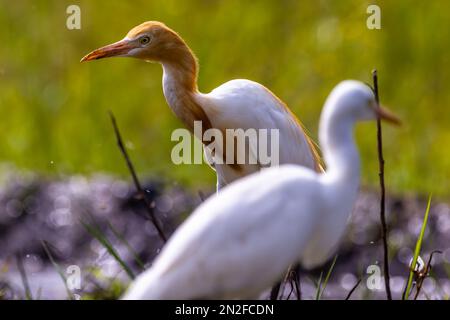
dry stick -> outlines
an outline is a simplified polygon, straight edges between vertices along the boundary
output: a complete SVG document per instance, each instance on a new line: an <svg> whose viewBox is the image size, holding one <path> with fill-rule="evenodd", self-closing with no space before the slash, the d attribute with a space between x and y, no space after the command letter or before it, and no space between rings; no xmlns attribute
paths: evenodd
<svg viewBox="0 0 450 320"><path fill-rule="evenodd" d="M287 276L286 277L285 281L289 280L289 282L291 289L286 299L286 300L290 300L291 296L295 289L297 300L301 300L300 278L299 271L298 273L299 266L298 266L295 268L290 269Z"/></svg>
<svg viewBox="0 0 450 320"><path fill-rule="evenodd" d="M281 285L281 281L280 281L273 287L272 287L270 295L270 300L277 300L279 293Z"/></svg>
<svg viewBox="0 0 450 320"><path fill-rule="evenodd" d="M270 295L270 300L277 300L277 299L281 290L282 294L285 290L287 283L289 283L291 290L287 296L286 300L290 300L289 299L295 289L297 300L302 300L301 295L300 271L300 265L296 265L295 267L290 267L284 279L276 284L272 287ZM284 284L283 289L281 289L281 284Z"/></svg>
<svg viewBox="0 0 450 320"><path fill-rule="evenodd" d="M290 272L286 273L285 277L281 282L279 290L281 293L280 299L281 299L284 292L286 292L286 290L288 283L288 279L289 273ZM289 284L292 291L293 288L291 284L290 286L290 281ZM289 300L288 298L289 296L285 299L288 300Z"/></svg>
<svg viewBox="0 0 450 320"><path fill-rule="evenodd" d="M286 283L290 278L290 276L291 268L289 268L287 273L286 274L284 279L276 283L271 289L270 296L270 300L277 300L279 295L282 284L283 284L283 289L281 290L282 294L284 292L286 287ZM293 287L291 283L291 288L293 291ZM288 295L288 300L290 295L292 292Z"/></svg>
<svg viewBox="0 0 450 320"><path fill-rule="evenodd" d="M155 227L160 237L164 243L168 240L167 239L160 225L153 212L152 206L143 189L140 182L137 177L134 167L129 157L125 147L113 113L110 110L109 113L114 130L116 136L117 144L125 160L131 175L136 188L139 195L143 200L147 208L148 215L150 219Z"/></svg>
<svg viewBox="0 0 450 320"><path fill-rule="evenodd" d="M414 298L414 300L417 300L418 297L422 287L424 279L425 279L431 270L431 264L433 256L436 253L442 254L442 251L438 250L435 250L431 252L431 253L424 272L422 273L424 274L419 275L419 280L417 281L417 285L416 292Z"/></svg>
<svg viewBox="0 0 450 320"><path fill-rule="evenodd" d="M289 293L286 299L286 300L290 300L290 298L294 290L294 287L291 281L290 283L290 288L291 288Z"/></svg>
<svg viewBox="0 0 450 320"><path fill-rule="evenodd" d="M388 253L387 233L387 229L385 213L385 192L384 169L385 164L383 155L382 134L381 122L379 117L377 117L377 136L379 168L379 176L381 192L380 205L380 215L383 246L384 256L384 276L387 298L388 300L392 300L390 285L389 260ZM377 105L378 109L380 106L379 102L378 83L378 78L377 71L376 69L372 71L374 88L374 92Z"/></svg>
<svg viewBox="0 0 450 320"><path fill-rule="evenodd" d="M345 299L345 300L349 300L351 296L361 282L362 280L362 278L359 278L357 282L349 292L346 298Z"/></svg>
<svg viewBox="0 0 450 320"><path fill-rule="evenodd" d="M300 266L298 265L294 268L293 273L294 273L293 275L294 279L293 279L296 291L297 296L297 300L302 300L301 289L300 270Z"/></svg>

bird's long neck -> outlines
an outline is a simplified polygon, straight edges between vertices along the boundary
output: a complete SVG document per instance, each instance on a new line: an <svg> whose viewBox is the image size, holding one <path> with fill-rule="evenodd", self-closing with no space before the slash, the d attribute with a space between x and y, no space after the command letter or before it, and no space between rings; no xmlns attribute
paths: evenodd
<svg viewBox="0 0 450 320"><path fill-rule="evenodd" d="M331 106L327 109L326 105L320 123L320 141L327 169L325 175L327 180L340 187L342 191L356 192L359 184L360 174L360 163L359 154L354 139L353 130L355 121L348 114L339 113L339 106Z"/></svg>
<svg viewBox="0 0 450 320"><path fill-rule="evenodd" d="M191 50L183 42L171 58L161 61L163 68L163 90L167 102L175 114L192 132L193 130L194 121L201 121L203 130L209 129L211 126L207 116L201 105L196 101L195 96L198 92L197 85L197 79L198 65L195 57Z"/></svg>

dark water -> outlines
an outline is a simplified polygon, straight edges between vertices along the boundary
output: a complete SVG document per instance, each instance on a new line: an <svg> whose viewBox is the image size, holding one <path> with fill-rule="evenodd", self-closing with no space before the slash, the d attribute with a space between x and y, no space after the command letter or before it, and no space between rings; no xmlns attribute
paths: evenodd
<svg viewBox="0 0 450 320"><path fill-rule="evenodd" d="M83 227L83 223L98 227L133 272L138 273L142 270L135 258L135 253L147 266L158 253L162 244L155 229L147 217L147 211L129 183L109 176L99 175L90 177L74 176L56 180L50 180L30 174L13 172L3 177L0 189L0 299L24 298L24 285L18 269L17 256L21 257L33 298L49 299L53 298L66 299L68 295L58 269L69 279L75 267L80 269L80 289L75 288L71 292L78 298L93 292L110 291L113 284L129 282L129 278L120 265L96 239ZM380 239L378 196L376 192L362 189L345 237L339 248L337 262L322 298L344 299L360 277L362 281L351 298L358 299L385 298L384 290L369 289L371 279L366 269L371 265L382 266L382 255ZM394 196L387 199L387 215L390 233L389 240L390 249L391 283L394 298L399 298L403 290L408 267L426 208L426 199L415 196ZM450 297L450 207L447 203L433 202L428 226L421 256L426 263L432 250L440 249L443 253L434 255L432 272L424 282L420 299L441 299ZM161 181L149 181L144 185L154 213L162 222L165 233L170 234L176 227L201 201L197 192L186 190L174 184ZM301 273L301 287L303 299L315 298L317 282L321 269ZM58 266L51 264L41 242L46 242ZM102 295L95 297L106 298L119 294L122 288L118 288L112 296ZM283 290L285 298L291 290L288 283ZM330 262L322 268L326 274Z"/></svg>

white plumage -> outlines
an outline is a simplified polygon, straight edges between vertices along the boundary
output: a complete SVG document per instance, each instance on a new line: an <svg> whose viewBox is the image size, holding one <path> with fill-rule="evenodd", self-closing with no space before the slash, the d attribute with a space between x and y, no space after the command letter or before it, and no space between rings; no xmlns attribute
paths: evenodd
<svg viewBox="0 0 450 320"><path fill-rule="evenodd" d="M160 22L154 21L148 21L132 29L123 40L95 50L84 57L81 61L87 61L111 57L133 57L149 61L155 61L161 63L163 67L163 90L167 103L178 118L193 132L193 121L201 121L204 130L212 128L220 130L224 135L226 129L279 129L279 164L289 163L298 164L320 171L320 159L313 144L303 129L301 124L289 110L286 105L264 86L255 82L247 80L233 80L225 83L207 94L200 93L197 86L198 63L193 53L178 34ZM218 189L242 177L260 170L263 166L246 162L240 165L235 162L231 164L209 163L217 171L217 185ZM236 150L236 154L245 155L245 159L249 159L251 155L258 159L256 150L259 139ZM218 154L225 154L226 146L220 146ZM227 141L225 145L229 146L234 141ZM196 138L202 139L200 135Z"/></svg>
<svg viewBox="0 0 450 320"><path fill-rule="evenodd" d="M155 260L153 266L134 280L123 299L149 299L256 298L263 291L280 279L289 266L298 262L308 268L324 263L336 247L343 233L357 193L359 181L359 158L353 138L353 126L356 121L374 119L378 115L392 121L397 119L382 109L377 109L372 91L362 83L354 81L345 81L338 85L329 96L323 110L320 123L320 140L328 170L324 174L319 174L308 168L292 165L270 168L244 178L226 187L218 194L210 198L196 209L192 215L180 226Z"/></svg>
<svg viewBox="0 0 450 320"><path fill-rule="evenodd" d="M318 157L314 156L314 150L300 124L286 106L271 92L259 83L244 79L236 79L225 83L207 94L198 93L195 97L210 119L213 128L239 128L244 130L251 129L267 129L268 143L269 148L272 137L270 129L277 129L279 142L279 164L298 164L313 169L319 169ZM213 165L218 175L219 188L228 184L242 177L261 170L261 165L244 164L241 171L237 171L231 167L226 165ZM247 155L245 159L249 159L249 152L253 158L258 159L257 144L259 140L236 151Z"/></svg>

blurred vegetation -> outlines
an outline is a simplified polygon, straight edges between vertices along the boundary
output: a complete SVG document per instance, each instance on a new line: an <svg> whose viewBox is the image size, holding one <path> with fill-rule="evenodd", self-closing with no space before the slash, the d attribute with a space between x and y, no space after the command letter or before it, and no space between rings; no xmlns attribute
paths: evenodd
<svg viewBox="0 0 450 320"><path fill-rule="evenodd" d="M182 126L166 105L161 88L162 68L133 59L112 59L83 64L78 63L81 57L93 49L120 39L134 26L146 20L160 20L179 32L198 56L201 65L199 87L205 93L226 81L235 78L248 78L266 85L288 104L316 138L318 121L323 101L334 85L342 79L351 78L371 82L371 68L379 69L381 101L401 115L405 125L399 129L384 128L387 183L391 192L416 191L448 196L450 188L450 120L447 109L450 104L449 84L450 2L444 0L428 1L268 1L209 0L121 1L50 1L0 0L0 161L52 175L95 172L100 171L128 175L117 147L106 110L114 110L136 166L141 174L163 175L196 187L214 186L215 174L205 165L173 165L170 159L172 129ZM362 154L364 184L377 184L377 165L375 124L366 124L357 129L359 145ZM382 12L382 30L366 29L366 7L373 2L381 6ZM66 7L76 3L82 8L82 30L66 29Z"/></svg>

